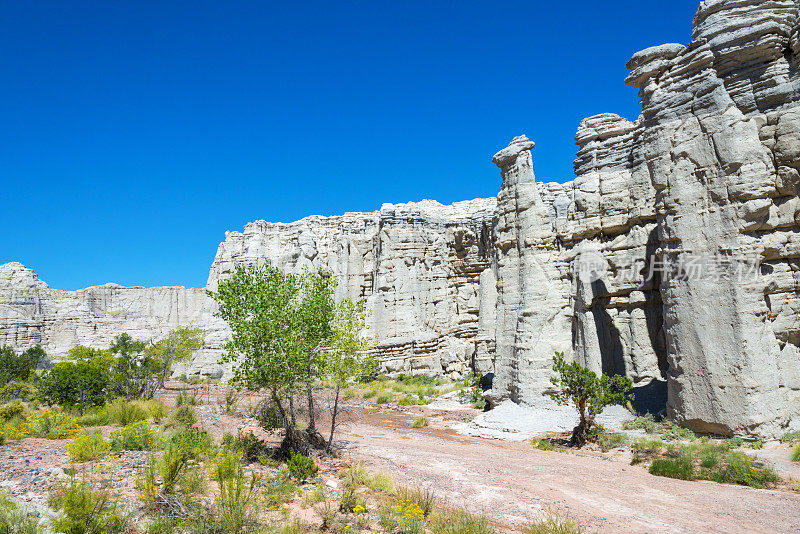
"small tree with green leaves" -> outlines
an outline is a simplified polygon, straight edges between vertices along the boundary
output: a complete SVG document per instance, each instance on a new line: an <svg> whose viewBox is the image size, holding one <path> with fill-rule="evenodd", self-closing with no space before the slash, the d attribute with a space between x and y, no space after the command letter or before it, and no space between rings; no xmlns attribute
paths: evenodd
<svg viewBox="0 0 800 534"><path fill-rule="evenodd" d="M303 431L297 429L297 414L294 401L295 392L306 387L309 413L314 414L313 396L309 385L319 374L321 367L321 354L330 335L334 308L332 299L333 279L325 273L306 271L303 275L287 274L268 263L263 267L237 265L232 275L220 282L217 291L208 291L208 295L220 306L216 315L226 321L232 332L224 347L226 351L220 363L234 363L234 380L250 390L265 389L280 413L285 432L282 448L286 455L291 451L308 452L309 448L324 448L325 441L312 424Z"/></svg>
<svg viewBox="0 0 800 534"><path fill-rule="evenodd" d="M156 368L156 383L153 391L159 387L163 387L167 377L171 374L174 364L188 361L195 352L204 346L203 330L199 328L190 326L183 326L171 330L166 337L147 347L144 351L144 358L153 363L147 364Z"/></svg>
<svg viewBox="0 0 800 534"><path fill-rule="evenodd" d="M339 403L341 389L350 381L360 376L373 365L373 356L367 352L375 343L375 338L364 336L368 314L364 301L353 301L346 299L337 305L330 343L324 355L324 373L334 382L334 395L331 410L331 420L327 451L331 451L338 416L341 410Z"/></svg>
<svg viewBox="0 0 800 534"><path fill-rule="evenodd" d="M566 363L563 352L556 352L553 359L554 363L553 368L558 374L550 378L551 382L558 390L550 395L558 403L564 405L573 403L580 416L580 422L573 430L570 445L580 447L586 444L589 432L595 424L595 418L606 406L614 404L621 404L633 399L631 378L620 375L609 376L603 374L599 377L592 371L576 362Z"/></svg>

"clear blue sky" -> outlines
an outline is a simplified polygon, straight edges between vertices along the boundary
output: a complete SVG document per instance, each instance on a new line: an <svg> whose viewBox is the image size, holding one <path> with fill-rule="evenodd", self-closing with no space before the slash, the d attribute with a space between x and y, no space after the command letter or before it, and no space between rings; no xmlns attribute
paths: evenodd
<svg viewBox="0 0 800 534"><path fill-rule="evenodd" d="M251 220L292 221L308 215L376 210L383 203L431 198L444 203L496 195L501 179L489 158L521 132L536 141L535 168L539 181L571 180L575 130L582 117L610 111L634 119L640 111L636 91L623 85L626 61L637 50L666 42L688 42L698 0L533 2L413 1L318 2L105 0L67 1L5 2L0 23L0 192L0 262L19 261L34 269L52 288L73 289L109 282L127 285L205 285L208 269L226 230L239 230Z"/></svg>

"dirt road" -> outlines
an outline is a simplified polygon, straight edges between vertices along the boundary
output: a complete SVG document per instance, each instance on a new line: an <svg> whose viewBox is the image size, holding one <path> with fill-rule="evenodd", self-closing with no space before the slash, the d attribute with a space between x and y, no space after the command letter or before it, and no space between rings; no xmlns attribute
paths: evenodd
<svg viewBox="0 0 800 534"><path fill-rule="evenodd" d="M608 458L599 455L541 451L526 443L517 443L462 436L449 429L446 422L434 421L429 428L411 429L410 424L414 416L406 413L390 412L359 415L341 429L346 455L363 460L375 470L388 472L401 483L433 488L438 496L475 511L484 511L492 518L512 528L549 506L570 514L590 531L613 532L800 532L800 494L697 481L685 481L653 476L642 467L629 465L629 457Z"/></svg>

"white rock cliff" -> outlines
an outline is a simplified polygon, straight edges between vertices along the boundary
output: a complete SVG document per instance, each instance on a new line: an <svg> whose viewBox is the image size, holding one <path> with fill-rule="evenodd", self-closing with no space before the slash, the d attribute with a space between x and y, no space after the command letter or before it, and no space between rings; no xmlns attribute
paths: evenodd
<svg viewBox="0 0 800 534"><path fill-rule="evenodd" d="M553 351L563 351L596 371L627 374L635 381L639 409L666 410L671 417L695 429L726 434L773 436L800 427L800 16L800 0L709 0L699 3L690 44L661 45L633 54L626 83L639 89L643 113L633 122L609 113L582 120L576 136L575 180L564 184L536 182L532 166L532 141L521 135L493 157L504 181L496 199L479 199L445 206L433 201L383 206L380 211L329 217L312 216L290 224L257 221L225 236L211 268L207 287L213 289L236 263L261 264L267 260L286 270L298 271L307 265L331 268L339 282L336 296L365 299L372 314L370 328L380 336L378 352L388 372L459 374L471 369L495 372L494 397L534 404L548 388ZM216 363L226 333L203 289L167 288L125 288L111 284L71 292L51 289L21 264L0 265L0 343L23 349L39 343L56 359L77 343L104 347L123 330L138 338L154 339L180 323L205 327L208 344L187 371L218 375L223 371Z"/></svg>

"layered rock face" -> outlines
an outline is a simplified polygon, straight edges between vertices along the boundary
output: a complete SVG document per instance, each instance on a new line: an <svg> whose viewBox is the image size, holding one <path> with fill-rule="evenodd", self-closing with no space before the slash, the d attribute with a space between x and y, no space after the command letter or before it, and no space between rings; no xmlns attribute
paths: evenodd
<svg viewBox="0 0 800 534"><path fill-rule="evenodd" d="M213 290L237 263L262 264L266 261L295 273L307 266L330 268L338 280L337 297L365 299L371 312L370 326L381 342L376 350L388 372L460 374L470 369L496 372L493 397L537 404L549 387L553 351L560 351L598 372L627 374L635 382L638 408L667 414L699 431L773 436L800 427L800 28L800 0L711 0L699 3L690 45L664 44L633 55L626 83L639 89L643 113L633 122L609 113L587 118L578 126L574 181L562 184L535 181L530 140L521 135L493 157L504 182L496 199L481 199L445 206L433 201L383 206L378 212L307 218L290 224L255 222L225 236L211 268L207 286ZM194 323L207 329L207 347L188 370L214 374L226 327L213 319L213 304L200 289L100 286L73 292L52 290L18 263L0 266L0 343L23 348L39 343L57 357L77 343L105 347L122 330L144 339L160 336L175 325Z"/></svg>
<svg viewBox="0 0 800 534"><path fill-rule="evenodd" d="M18 263L0 264L0 345L8 345L21 350L40 344L53 360L64 359L68 350L79 344L106 349L116 335L126 331L135 338L148 340L163 336L172 328L182 325L196 325L205 328L207 347L196 355L197 365L202 365L210 373L219 374L220 370L216 364L221 343L225 336L224 326L212 317L212 303L205 295L205 289L189 289L182 287L124 287L113 283L72 291L52 289L31 270Z"/></svg>

